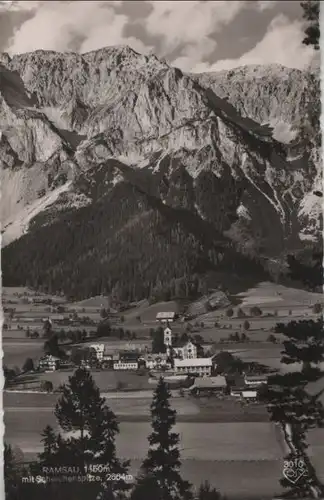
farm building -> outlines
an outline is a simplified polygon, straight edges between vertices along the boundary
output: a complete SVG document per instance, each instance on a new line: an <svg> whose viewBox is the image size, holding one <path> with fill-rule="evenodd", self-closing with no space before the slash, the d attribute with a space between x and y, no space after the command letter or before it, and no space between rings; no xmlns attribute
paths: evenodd
<svg viewBox="0 0 324 500"><path fill-rule="evenodd" d="M257 399L257 390L243 390L242 392L242 396L245 400L246 399L254 401Z"/></svg>
<svg viewBox="0 0 324 500"><path fill-rule="evenodd" d="M183 374L188 373L188 374L192 373L196 373L200 376L210 376L212 368L212 358L193 358L191 359L174 359L174 369L176 373Z"/></svg>
<svg viewBox="0 0 324 500"><path fill-rule="evenodd" d="M262 384L266 384L268 379L267 375L262 374L260 375L246 375L245 373L244 378L245 386L254 387L258 386Z"/></svg>
<svg viewBox="0 0 324 500"><path fill-rule="evenodd" d="M230 395L234 397L242 397L242 393L246 390L246 386L233 386L230 391Z"/></svg>
<svg viewBox="0 0 324 500"><path fill-rule="evenodd" d="M105 370L114 368L114 364L119 362L119 355L104 355L101 364L101 368Z"/></svg>
<svg viewBox="0 0 324 500"><path fill-rule="evenodd" d="M118 362L114 362L113 367L114 370L137 370L138 368L138 362L132 361L123 361L119 360Z"/></svg>
<svg viewBox="0 0 324 500"><path fill-rule="evenodd" d="M139 353L132 351L122 351L119 353L119 357L120 361L125 362L138 362L140 355Z"/></svg>
<svg viewBox="0 0 324 500"><path fill-rule="evenodd" d="M53 321L57 322L57 321L59 322L64 321L65 318L63 314L52 314L50 318Z"/></svg>
<svg viewBox="0 0 324 500"><path fill-rule="evenodd" d="M38 366L40 370L50 371L54 371L58 369L60 364L60 358L49 355L47 355L39 360Z"/></svg>
<svg viewBox="0 0 324 500"><path fill-rule="evenodd" d="M158 369L164 366L166 367L168 366L167 359L167 355L165 354L149 354L151 355L144 356L142 359L144 360L146 368L151 369Z"/></svg>
<svg viewBox="0 0 324 500"><path fill-rule="evenodd" d="M158 312L156 316L156 321L162 323L169 323L175 321L177 314L174 312Z"/></svg>
<svg viewBox="0 0 324 500"><path fill-rule="evenodd" d="M220 375L215 377L210 377L196 378L194 384L189 389L191 393L198 395L205 392L210 393L222 393L224 394L227 390L227 385L226 378Z"/></svg>
<svg viewBox="0 0 324 500"><path fill-rule="evenodd" d="M102 361L104 356L105 346L104 344L90 344L92 345L88 346L96 352L97 359L100 361Z"/></svg>

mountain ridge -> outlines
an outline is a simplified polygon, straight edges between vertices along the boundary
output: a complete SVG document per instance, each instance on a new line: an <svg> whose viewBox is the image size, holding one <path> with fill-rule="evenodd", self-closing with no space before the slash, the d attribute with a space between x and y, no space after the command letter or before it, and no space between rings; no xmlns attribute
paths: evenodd
<svg viewBox="0 0 324 500"><path fill-rule="evenodd" d="M321 229L321 200L314 194L321 182L320 162L319 161L319 127L316 113L311 113L319 102L316 74L308 98L314 104L306 103L303 109L305 87L303 78L308 82L308 73L299 74L300 102L295 99L298 81L291 92L295 101L284 105L287 122L293 121L292 126L296 130L294 141L288 144L273 137L272 121L257 122L260 117L255 108L251 108L251 81L248 79L247 106L244 108L242 94L238 100L238 80L245 86L244 73L264 74L254 83L254 93L259 93L259 107L269 109L270 91L266 88L265 73L270 80L270 88L277 76L270 69L245 69L242 76L242 67L220 75L187 75L152 56L143 56L126 47L101 49L84 55L38 51L12 57L1 55L0 90L2 96L6 91L3 74L9 72L12 78L20 78L24 88L20 92L33 100L34 109L22 117L17 128L17 110L8 113L3 100L0 108L1 143L0 143L1 180L6 183L12 199L8 216L3 222L3 242L9 245L3 254L5 264L10 253L7 275L14 278L13 268L19 268L17 261L27 240L32 249L36 244L33 232L42 243L46 228L54 224L66 224L65 214L77 217L80 210L86 214L95 212L90 208L102 203L109 210L109 197L123 191L123 185L133 186L143 202L135 202L138 220L148 211L142 207L149 202L150 210L169 220L169 224L181 224L184 241L189 217L214 229L208 229L227 241L227 248L235 248L236 257L243 252L247 258L280 259L289 251L302 248L305 240L318 241ZM21 236L22 214L40 198L41 212L31 219L27 217L24 231L30 232L13 243L15 219L21 221L17 236ZM209 249L195 236L201 257L206 260ZM10 130L21 131L17 134L24 147L11 140ZM47 125L54 135L45 139L39 131ZM130 214L126 211L123 233L130 231ZM99 229L114 239L114 221L109 228ZM143 237L150 238L157 228L143 228ZM287 70L288 87L294 81L294 70ZM292 116L298 115L308 106L309 114L292 121ZM41 281L48 281L48 273L40 271ZM29 185L38 185L26 193L26 175ZM52 280L56 270L48 263ZM190 274L190 264L180 268ZM172 209L168 217L161 212ZM277 96L282 97L282 83ZM133 261L134 270L140 263ZM185 216L177 211L185 209ZM120 200L120 211L125 200ZM97 262L103 257L97 254Z"/></svg>

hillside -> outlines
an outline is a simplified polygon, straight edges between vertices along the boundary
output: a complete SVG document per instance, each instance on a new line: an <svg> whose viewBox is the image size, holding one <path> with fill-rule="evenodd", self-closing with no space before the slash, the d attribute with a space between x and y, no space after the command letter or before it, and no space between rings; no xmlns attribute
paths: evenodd
<svg viewBox="0 0 324 500"><path fill-rule="evenodd" d="M12 57L2 54L0 70L1 179L4 191L2 216L3 230L3 278L6 285L31 285L53 290L61 289L79 298L111 292L126 300L138 300L158 292L172 296L178 279L188 284L192 277L233 273L240 279L258 280L267 277L268 261L280 261L285 254L303 248L305 241L319 241L321 228L321 198L313 192L319 188L320 175L318 118L312 115L305 121L305 100L310 110L319 106L316 75L283 68L261 67L209 75L187 75L152 56L143 56L127 47L110 47L82 55L39 51ZM279 123L285 123L294 140L290 145L278 132Z"/></svg>

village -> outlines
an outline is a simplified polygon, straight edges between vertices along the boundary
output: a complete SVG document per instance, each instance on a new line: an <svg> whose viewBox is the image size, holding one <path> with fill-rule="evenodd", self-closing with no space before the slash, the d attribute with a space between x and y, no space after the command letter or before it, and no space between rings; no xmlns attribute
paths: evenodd
<svg viewBox="0 0 324 500"><path fill-rule="evenodd" d="M127 372L148 381L147 387L154 387L161 375L172 389L178 389L181 396L224 395L255 402L257 398L257 391L261 384L267 384L267 372L274 372L261 364L256 369L256 363L246 364L231 370L228 365L235 359L226 349L219 348L213 341L207 341L199 334L200 328L196 328L194 336L184 332L179 336L179 327L185 318L173 311L158 311L155 316L156 329L150 329L152 339L138 339L135 333L128 332L126 341L120 333L123 329L119 326L120 343L104 336L101 341L90 341L97 334L92 328L98 325L98 318L76 313L64 314L65 309L58 299L39 298L33 299L27 296L22 302L49 313L47 317L16 316L12 307L5 307L6 320L4 329L10 335L15 327L17 331L25 332L25 339L39 339L40 335L46 338L55 333L60 340L61 355L58 356L48 352L34 360L28 371L29 378L26 379L26 370L16 380L15 389L36 389L35 380L40 380L36 375L42 375L39 387L49 392L57 390L51 380L51 374L55 372L65 374L79 366L84 367L95 372ZM121 325L121 316L105 311L106 318L99 318L99 324L104 331L108 324ZM61 327L73 328L70 340ZM119 383L115 389L126 389ZM89 310L84 308L80 311L89 314Z"/></svg>
<svg viewBox="0 0 324 500"><path fill-rule="evenodd" d="M11 445L20 449L26 461L32 460L42 449L40 430L48 425L57 426L53 412L62 387L79 365L88 369L101 394L120 422L121 432L117 447L122 457L131 458L131 472L135 475L146 450L150 423L150 407L153 393L161 375L169 385L172 407L177 411L177 428L180 434L184 474L198 484L203 479L220 482L222 490L232 494L242 490L242 481L236 486L230 479L234 467L239 475L244 467L244 480L250 485L258 473L263 479L256 493L272 490L282 470L282 442L274 425L270 422L266 407L257 396L271 374L286 368L280 361L284 337L273 330L276 323L320 316L321 295L264 283L242 295L225 300L224 294L214 291L183 308L178 300L150 304L147 300L124 307L109 304L105 297L93 297L73 304L63 296L43 294L26 288L4 288L3 299L4 318L3 339L5 378L4 398L6 439ZM322 463L321 435L314 431L311 437L311 446L317 462Z"/></svg>

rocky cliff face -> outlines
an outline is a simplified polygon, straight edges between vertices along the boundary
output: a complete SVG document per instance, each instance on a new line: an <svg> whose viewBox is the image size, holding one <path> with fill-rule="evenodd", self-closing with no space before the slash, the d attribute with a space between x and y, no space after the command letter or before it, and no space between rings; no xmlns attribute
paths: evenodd
<svg viewBox="0 0 324 500"><path fill-rule="evenodd" d="M240 251L272 258L302 245L302 239L318 239L321 228L321 198L313 192L320 191L319 130L317 109L319 105L319 87L317 74L278 67L250 67L209 75L187 75L152 56L143 56L126 47L112 47L82 55L39 51L12 57L2 54L0 70L0 128L1 132L0 155L3 192L7 194L3 198L3 242L8 244L29 229L30 233L37 230L38 238L42 238L42 228L59 221L68 210L78 211L122 192L121 185L127 184L145 199L143 207L139 202L137 217L143 217L145 203L160 214L167 209L179 224L179 210L198 224L209 224L215 235ZM123 222L127 231L130 223L128 214Z"/></svg>

